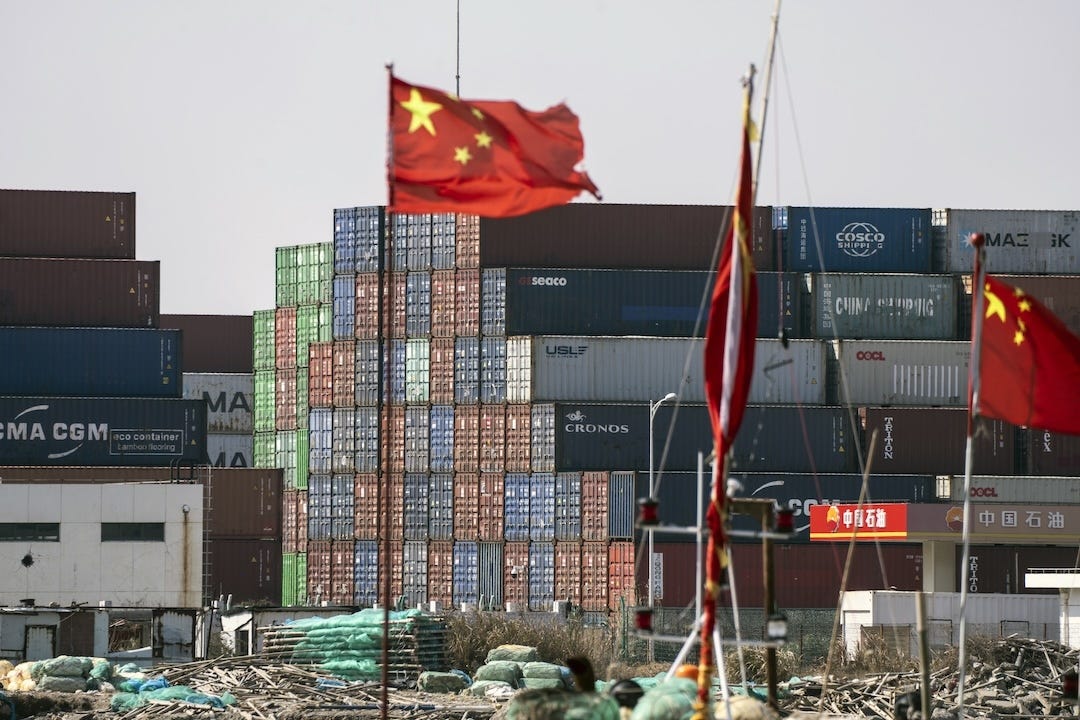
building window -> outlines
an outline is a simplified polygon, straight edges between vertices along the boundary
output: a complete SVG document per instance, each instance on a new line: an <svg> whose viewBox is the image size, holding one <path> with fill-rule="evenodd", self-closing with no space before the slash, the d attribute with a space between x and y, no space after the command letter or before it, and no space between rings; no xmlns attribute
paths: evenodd
<svg viewBox="0 0 1080 720"><path fill-rule="evenodd" d="M101 538L102 542L111 541L139 542L146 541L155 541L160 542L164 541L164 523L101 523Z"/></svg>
<svg viewBox="0 0 1080 720"><path fill-rule="evenodd" d="M60 527L59 523L0 523L0 542L19 541L59 542Z"/></svg>

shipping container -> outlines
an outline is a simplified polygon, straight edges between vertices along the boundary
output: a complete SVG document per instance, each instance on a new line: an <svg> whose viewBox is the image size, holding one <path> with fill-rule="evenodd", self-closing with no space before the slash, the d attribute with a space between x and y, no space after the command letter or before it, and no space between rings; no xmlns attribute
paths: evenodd
<svg viewBox="0 0 1080 720"><path fill-rule="evenodd" d="M211 466L221 468L248 468L255 467L254 462L254 436L250 434L237 434L207 433L207 447L208 461Z"/></svg>
<svg viewBox="0 0 1080 720"><path fill-rule="evenodd" d="M374 406L378 403L380 375L380 362L386 359L380 357L379 342L372 340L358 340L355 345L354 354L355 362L354 385L354 403L358 406Z"/></svg>
<svg viewBox="0 0 1080 720"><path fill-rule="evenodd" d="M1060 591L1055 588L1027 587L1025 576L1031 568L1055 568L1074 571L1078 568L1076 547L1058 547L1021 545L1009 546L1003 545L981 546L976 545L969 548L967 587L968 593L992 593L1056 595ZM957 588L962 587L963 547L958 543L955 549L956 565L955 575ZM1031 637L1053 637L1055 632L1052 628L1047 635L1044 628L1030 629L1035 634L1027 635L1028 628L1019 627L1015 631ZM1007 623L1018 621L1023 622L1025 618L1021 616L1000 618Z"/></svg>
<svg viewBox="0 0 1080 720"><path fill-rule="evenodd" d="M254 429L256 433L273 432L276 428L276 374L274 370L256 371L253 375L253 386L252 409Z"/></svg>
<svg viewBox="0 0 1080 720"><path fill-rule="evenodd" d="M331 471L338 474L346 473L351 475L356 472L356 429L355 408L334 408L333 413L332 426Z"/></svg>
<svg viewBox="0 0 1080 720"><path fill-rule="evenodd" d="M379 416L378 409L373 407L358 407L354 409L355 425L354 441L355 445L355 468L357 473L370 473L379 470L381 459L381 449L379 427Z"/></svg>
<svg viewBox="0 0 1080 720"><path fill-rule="evenodd" d="M637 516L637 499L644 496L637 492L636 472L631 471L615 471L610 474L607 496L608 500L607 511L608 522L605 529L605 539L609 538L614 540L631 539L635 536L635 523Z"/></svg>
<svg viewBox="0 0 1080 720"><path fill-rule="evenodd" d="M454 402L454 350L455 342L454 338L432 338L430 345L429 370L429 388L430 402L437 404L450 404Z"/></svg>
<svg viewBox="0 0 1080 720"><path fill-rule="evenodd" d="M0 352L0 395L129 396L179 398L182 391L182 372L181 333L177 330L117 328L0 327L0 346L7 352Z"/></svg>
<svg viewBox="0 0 1080 720"><path fill-rule="evenodd" d="M334 209L334 264L335 272L344 274L351 273L376 272L380 269L379 264L379 250L385 230L385 209L377 206L365 206L362 207Z"/></svg>
<svg viewBox="0 0 1080 720"><path fill-rule="evenodd" d="M377 339L380 335L380 321L381 317L379 305L381 275L374 272L357 274L355 281L355 317L354 324L356 339Z"/></svg>
<svg viewBox="0 0 1080 720"><path fill-rule="evenodd" d="M212 538L207 543L207 555L210 561L209 584L204 594L212 598L231 597L234 604L255 604L272 607L282 605L282 547L278 539Z"/></svg>
<svg viewBox="0 0 1080 720"><path fill-rule="evenodd" d="M966 408L921 408L899 407L886 408L868 407L858 410L868 453L870 439L874 430L878 432L877 445L868 462L873 472L890 473L964 474L968 415ZM1008 475L1021 470L1019 458L1018 428L1000 420L977 417L973 435L974 471L985 474Z"/></svg>
<svg viewBox="0 0 1080 720"><path fill-rule="evenodd" d="M820 608L833 610L837 607L848 555L848 545L844 543L773 544L775 601L778 607L789 610L803 608ZM855 543L852 550L845 588L850 591L889 589L912 591L922 590L923 565L922 548L917 544L891 543ZM694 545L685 543L658 543L654 544L654 552L663 554L663 606L681 608L693 604L697 588ZM759 608L763 607L762 552L760 543L733 544L731 566L740 606L744 608Z"/></svg>
<svg viewBox="0 0 1080 720"><path fill-rule="evenodd" d="M406 335L410 338L426 338L431 336L432 292L430 272L411 272L407 274L406 285Z"/></svg>
<svg viewBox="0 0 1080 720"><path fill-rule="evenodd" d="M507 398L507 352L506 339L502 337L482 337L480 344L480 403L504 403Z"/></svg>
<svg viewBox="0 0 1080 720"><path fill-rule="evenodd" d="M184 372L183 377L183 399L204 401L207 407L207 429L209 433L225 434L230 433L250 435L254 430L253 401L254 389L254 376L250 373L198 373Z"/></svg>
<svg viewBox="0 0 1080 720"><path fill-rule="evenodd" d="M404 468L405 472L426 473L430 468L430 435L429 408L425 406L408 406L405 411L405 437Z"/></svg>
<svg viewBox="0 0 1080 720"><path fill-rule="evenodd" d="M444 541L453 539L454 491L453 475L449 473L436 473L429 476L428 512L429 522L428 534L431 541Z"/></svg>
<svg viewBox="0 0 1080 720"><path fill-rule="evenodd" d="M503 473L481 472L479 476L478 505L479 528L478 536L481 541L495 542L503 540L505 531L504 520L504 507L505 485Z"/></svg>
<svg viewBox="0 0 1080 720"><path fill-rule="evenodd" d="M435 270L431 276L431 337L436 338L448 338L454 336L455 323L456 285L454 270Z"/></svg>
<svg viewBox="0 0 1080 720"><path fill-rule="evenodd" d="M253 314L252 325L253 347L252 368L254 372L276 369L275 358L275 310L256 310Z"/></svg>
<svg viewBox="0 0 1080 720"><path fill-rule="evenodd" d="M588 612L607 611L609 607L608 596L609 542L582 542L581 572L582 582L582 610Z"/></svg>
<svg viewBox="0 0 1080 720"><path fill-rule="evenodd" d="M134 259L136 255L136 193L11 189L0 191L0 256L21 256L71 258Z"/></svg>
<svg viewBox="0 0 1080 720"><path fill-rule="evenodd" d="M480 407L476 405L455 405L454 410L454 467L456 472L474 473L479 471L480 439Z"/></svg>
<svg viewBox="0 0 1080 720"><path fill-rule="evenodd" d="M293 554L283 554L282 561L282 582L281 605L287 607L307 604L307 588L306 584L307 564L307 558L306 553L295 553Z"/></svg>
<svg viewBox="0 0 1080 720"><path fill-rule="evenodd" d="M503 542L479 542L477 546L478 558L477 564L478 582L478 604L481 609L494 610L501 610L503 606L503 567L504 563Z"/></svg>
<svg viewBox="0 0 1080 720"><path fill-rule="evenodd" d="M479 468L481 472L505 472L506 432L506 405L482 405L480 409L479 426Z"/></svg>
<svg viewBox="0 0 1080 720"><path fill-rule="evenodd" d="M206 503L203 530L209 538L241 538L282 539L282 470L247 470L243 468L220 468L211 473L207 486L208 499ZM296 511L294 493L294 512Z"/></svg>
<svg viewBox="0 0 1080 720"><path fill-rule="evenodd" d="M333 443L333 410L326 408L317 408L310 411L309 433L309 458L308 465L310 473L328 475L331 471L331 459Z"/></svg>
<svg viewBox="0 0 1080 720"><path fill-rule="evenodd" d="M517 542L529 541L531 516L530 509L530 490L531 478L529 474L521 473L507 473L504 479L504 529L506 541Z"/></svg>
<svg viewBox="0 0 1080 720"><path fill-rule="evenodd" d="M275 454L276 432L270 431L266 432L255 432L253 439L253 448L252 453L253 467L258 468L271 468L276 467L275 462Z"/></svg>
<svg viewBox="0 0 1080 720"><path fill-rule="evenodd" d="M411 339L406 342L405 359L405 387L404 394L406 403L425 404L429 402L430 392L430 350L429 339Z"/></svg>
<svg viewBox="0 0 1080 720"><path fill-rule="evenodd" d="M733 207L726 206L655 205L570 204L511 218L481 218L480 223L480 259L482 267L525 266L561 268L683 269L698 270L710 268L716 248L732 219ZM755 266L764 269L775 267L770 208L755 208L752 243Z"/></svg>
<svg viewBox="0 0 1080 720"><path fill-rule="evenodd" d="M354 544L354 600L357 605L364 607L371 607L377 604L382 594L382 589L378 584L379 541L375 540L357 540Z"/></svg>
<svg viewBox="0 0 1080 720"><path fill-rule="evenodd" d="M406 472L404 476L404 519L403 532L405 541L428 541L429 515L429 479L427 474L419 472Z"/></svg>
<svg viewBox="0 0 1080 720"><path fill-rule="evenodd" d="M156 261L32 258L5 258L0 265L0 287L4 287L4 301L0 306L0 326L53 326L159 328L160 263Z"/></svg>
<svg viewBox="0 0 1080 720"><path fill-rule="evenodd" d="M505 271L505 335L636 335L660 337L703 337L714 272L639 270L582 270L539 268L512 268ZM804 337L800 304L801 289L792 273L757 273L759 302L757 335L776 338L781 327L788 337Z"/></svg>
<svg viewBox="0 0 1080 720"><path fill-rule="evenodd" d="M355 377L356 363L355 358L356 340L335 341L332 346L332 375L331 380L332 394L331 401L334 408L352 408L356 405L355 398Z"/></svg>
<svg viewBox="0 0 1080 720"><path fill-rule="evenodd" d="M404 534L404 475L400 473L390 473L388 484L384 476L384 496L380 506L380 537L385 538L388 532L391 540L403 540ZM399 563L394 567L400 567ZM388 506L389 510L385 510Z"/></svg>
<svg viewBox="0 0 1080 720"><path fill-rule="evenodd" d="M446 541L444 542L429 542L428 547L428 595L429 601L444 609L453 606L453 542Z"/></svg>
<svg viewBox="0 0 1080 720"><path fill-rule="evenodd" d="M581 566L582 552L582 544L578 542L556 542L555 547L554 563L555 567L555 579L554 596L556 601L568 601L572 606L580 607L581 603L582 570Z"/></svg>
<svg viewBox="0 0 1080 720"><path fill-rule="evenodd" d="M392 600L401 596L403 592L403 586L402 569L404 560L403 555L403 541L395 538L391 543L379 543L379 579L380 597L386 597L382 589L386 587L386 576L389 575L390 599ZM387 549L387 544L389 545L389 553Z"/></svg>
<svg viewBox="0 0 1080 720"><path fill-rule="evenodd" d="M1024 291L1028 295L1034 298L1047 308L1075 334L1080 334L1080 276L1065 276L1009 275L994 273L996 278ZM971 303L971 275L966 275L962 278L964 286L963 306L967 310L960 314L961 325L959 337L971 337L970 311Z"/></svg>
<svg viewBox="0 0 1080 720"><path fill-rule="evenodd" d="M355 596L355 546L353 542L320 542L309 542L307 576L308 594L310 601L316 605L327 603L331 605L353 605Z"/></svg>
<svg viewBox="0 0 1080 720"><path fill-rule="evenodd" d="M299 537L298 526L301 521L306 525L307 520L306 505L306 494L294 490L282 491L282 501L281 522L282 526L281 543L283 553L293 553L297 552ZM303 504L304 508L303 518L301 520L300 501L300 495L304 496Z"/></svg>
<svg viewBox="0 0 1080 720"><path fill-rule="evenodd" d="M803 471L815 468L820 472L845 472L857 469L857 456L846 408L831 406L813 407L770 405L754 405L747 408L732 451L732 469L747 471ZM555 426L553 454L557 471L626 469L647 471L649 462L650 419L648 404L580 404L558 403L554 405ZM658 407L654 421L655 467L667 470L693 470L697 468L698 453L709 453L712 447L711 429L705 405L678 404ZM534 431L533 454L535 467L538 450ZM792 437L803 437L805 442L791 443Z"/></svg>
<svg viewBox="0 0 1080 720"><path fill-rule="evenodd" d="M670 392L676 392L683 402L705 403L703 339L684 338L539 336L507 338L507 399L511 402L547 401L578 402L651 402ZM753 373L748 401L752 403L786 404L824 404L826 396L826 343L814 340L779 340L759 338L756 342Z"/></svg>
<svg viewBox="0 0 1080 720"><path fill-rule="evenodd" d="M477 337L457 337L455 341L454 362L454 402L460 405L478 403L480 398L480 343Z"/></svg>
<svg viewBox="0 0 1080 720"><path fill-rule="evenodd" d="M570 472L555 475L554 492L554 525L553 538L558 541L576 541L582 539L582 473ZM546 534L546 524L551 521L545 520L545 536ZM536 522L534 518L534 532L536 528Z"/></svg>
<svg viewBox="0 0 1080 720"><path fill-rule="evenodd" d="M335 275L333 280L332 321L332 336L335 341L346 340L353 340L356 336L356 277L352 274L347 275Z"/></svg>
<svg viewBox="0 0 1080 720"><path fill-rule="evenodd" d="M1028 473L1032 475L1053 475L1080 476L1080 437L1073 435L1034 428L1026 430Z"/></svg>
<svg viewBox="0 0 1080 720"><path fill-rule="evenodd" d="M332 242L301 245L297 247L296 284L296 305L333 304L334 251Z"/></svg>
<svg viewBox="0 0 1080 720"><path fill-rule="evenodd" d="M1071 505L1080 504L1080 478L1064 476L1022 476L972 475L969 492L972 502L981 503L1010 503L1052 505ZM955 503L963 503L965 479L963 474L939 476L938 481L939 495Z"/></svg>
<svg viewBox="0 0 1080 720"><path fill-rule="evenodd" d="M303 305L296 308L296 363L298 367L307 368L309 363L309 348L311 344L319 342L319 305Z"/></svg>
<svg viewBox="0 0 1080 720"><path fill-rule="evenodd" d="M609 539L608 530L609 506L609 473L597 471L582 473L582 539L588 541L603 541Z"/></svg>
<svg viewBox="0 0 1080 720"><path fill-rule="evenodd" d="M404 338L406 334L407 296L407 278L405 272L395 272L384 278L384 328L387 317L390 321L388 336L395 338Z"/></svg>
<svg viewBox="0 0 1080 720"><path fill-rule="evenodd" d="M309 414L311 409L308 402L309 398L309 393L308 386L309 382L308 367L295 368L295 425L298 430L304 430L308 429L308 424Z"/></svg>
<svg viewBox="0 0 1080 720"><path fill-rule="evenodd" d="M635 607L638 603L638 591L635 568L635 554L636 550L634 542L618 542L612 541L608 547L609 566L608 571L608 590L609 610L616 611Z"/></svg>
<svg viewBox="0 0 1080 720"><path fill-rule="evenodd" d="M276 310L274 326L275 340L274 359L276 370L288 370L297 367L297 307L280 307Z"/></svg>
<svg viewBox="0 0 1080 720"><path fill-rule="evenodd" d="M456 222L455 231L456 240L455 245L456 264L457 268L478 268L480 264L480 218L476 215L457 214L455 218Z"/></svg>
<svg viewBox="0 0 1080 720"><path fill-rule="evenodd" d="M810 286L811 306L813 310L812 335L819 338L865 339L950 340L958 336L958 304L961 285L955 275L861 274L817 273L807 276Z"/></svg>
<svg viewBox="0 0 1080 720"><path fill-rule="evenodd" d="M974 255L968 240L972 233L984 233L987 251L987 270L994 273L1026 273L1035 274L1080 272L1080 253L1077 249L1077 233L1080 229L1080 213L1074 211L1020 210L943 209L934 211L934 223L945 228L946 238L947 272L971 273L973 269Z"/></svg>
<svg viewBox="0 0 1080 720"><path fill-rule="evenodd" d="M295 307L297 303L297 264L298 246L276 247L275 254L275 287L276 305L279 309L285 307Z"/></svg>
<svg viewBox="0 0 1080 720"><path fill-rule="evenodd" d="M434 473L448 473L453 471L454 431L454 407L450 405L431 405L429 418L430 470Z"/></svg>
<svg viewBox="0 0 1080 720"><path fill-rule="evenodd" d="M459 267L455 272L455 312L454 323L456 336L474 336L480 333L481 282L481 275L479 269L463 269Z"/></svg>
<svg viewBox="0 0 1080 720"><path fill-rule="evenodd" d="M506 405L505 446L505 464L507 472L529 472L531 468L531 431L532 407L528 404Z"/></svg>
<svg viewBox="0 0 1080 720"><path fill-rule="evenodd" d="M403 591L406 607L415 608L426 606L428 598L428 548L426 542L410 542L406 541L403 545L403 565L402 569L403 581Z"/></svg>
<svg viewBox="0 0 1080 720"><path fill-rule="evenodd" d="M843 377L843 383L834 383L836 397L829 400L848 405L891 406L898 405L931 406L966 406L970 345L968 341L843 340L832 343L836 377Z"/></svg>
<svg viewBox="0 0 1080 720"><path fill-rule="evenodd" d="M931 269L931 209L788 207L787 212L786 241L786 268L797 271L825 271L874 273L889 272L926 272Z"/></svg>
<svg viewBox="0 0 1080 720"><path fill-rule="evenodd" d="M479 476L474 473L457 473L454 478L454 510L453 514L454 530L454 538L462 540L473 540L479 538Z"/></svg>
<svg viewBox="0 0 1080 720"><path fill-rule="evenodd" d="M471 605L475 608L479 598L478 543L474 541L454 541L453 546L453 607L463 609L467 605Z"/></svg>
<svg viewBox="0 0 1080 720"><path fill-rule="evenodd" d="M387 465L391 473L404 473L406 409L401 406L388 408L384 411L382 421L382 442L386 447Z"/></svg>
<svg viewBox="0 0 1080 720"><path fill-rule="evenodd" d="M241 373L250 374L253 370L253 315L171 315L161 314L159 326L164 329L177 329L182 332L181 347L184 373Z"/></svg>
<svg viewBox="0 0 1080 720"><path fill-rule="evenodd" d="M392 339L384 345L384 362L386 369L383 380L383 403L400 403L406 402L407 372L407 342L403 339Z"/></svg>
<svg viewBox="0 0 1080 720"><path fill-rule="evenodd" d="M532 405L531 418L531 444L532 470L538 472L555 472L556 423L555 404L538 404Z"/></svg>
<svg viewBox="0 0 1080 720"><path fill-rule="evenodd" d="M555 540L556 505L556 479L554 474L548 473L535 473L530 476L529 491L529 539L534 542L551 542Z"/></svg>
<svg viewBox="0 0 1080 720"><path fill-rule="evenodd" d="M453 213L432 214L432 236L431 265L433 270L451 270L455 267L456 259L456 219Z"/></svg>
<svg viewBox="0 0 1080 720"><path fill-rule="evenodd" d="M0 398L0 423L5 429L5 441L0 447L0 465L34 464L47 465L136 465L159 466L181 462L198 463L207 462L205 403L182 400L139 398L65 398L41 396L11 396Z"/></svg>
<svg viewBox="0 0 1080 720"><path fill-rule="evenodd" d="M379 483L377 475L373 473L361 473L354 476L354 510L355 514L354 531L356 539L375 540L380 536L380 525L381 521L379 499Z"/></svg>
<svg viewBox="0 0 1080 720"><path fill-rule="evenodd" d="M504 606L508 611L519 612L527 610L528 591L529 542L505 542L503 548L503 590Z"/></svg>
<svg viewBox="0 0 1080 720"><path fill-rule="evenodd" d="M529 549L528 582L528 610L536 612L548 612L552 610L555 598L555 551L553 542L534 542L530 542Z"/></svg>

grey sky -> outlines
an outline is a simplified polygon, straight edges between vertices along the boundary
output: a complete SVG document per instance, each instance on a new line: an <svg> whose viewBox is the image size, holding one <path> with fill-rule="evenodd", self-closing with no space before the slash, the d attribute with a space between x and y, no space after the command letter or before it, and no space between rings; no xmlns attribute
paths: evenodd
<svg viewBox="0 0 1080 720"><path fill-rule="evenodd" d="M407 81L455 90L455 0L184 0L0 0L0 187L137 192L137 258L162 261L162 313L245 314L274 305L274 247L332 240L332 208L385 203L386 61ZM912 207L1080 209L1075 172L1080 165L1080 140L1077 136L1080 2L789 0L782 5L777 67L769 111L758 203ZM738 147L739 78L751 61L762 67L774 0L546 0L461 0L461 96L512 100L536 110L564 100L579 115L586 144L586 167L609 203L729 204Z"/></svg>

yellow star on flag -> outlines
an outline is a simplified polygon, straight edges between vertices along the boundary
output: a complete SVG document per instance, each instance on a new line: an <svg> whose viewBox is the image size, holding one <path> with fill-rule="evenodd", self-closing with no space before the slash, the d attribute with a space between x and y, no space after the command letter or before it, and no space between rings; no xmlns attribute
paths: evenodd
<svg viewBox="0 0 1080 720"><path fill-rule="evenodd" d="M1026 299L1019 301L1018 307L1021 312L1030 312L1031 308L1030 302Z"/></svg>
<svg viewBox="0 0 1080 720"><path fill-rule="evenodd" d="M989 318L993 315L997 315L1002 322L1006 322L1006 312L1004 304L1001 299L997 297L997 295L990 291L990 287L988 283L985 290L987 305L985 317Z"/></svg>
<svg viewBox="0 0 1080 720"><path fill-rule="evenodd" d="M410 123L408 132L412 133L421 128L426 130L434 137L436 133L431 117L436 112L443 108L441 104L424 100L418 89L412 87L409 99L399 104L411 113Z"/></svg>
<svg viewBox="0 0 1080 720"><path fill-rule="evenodd" d="M454 160L465 166L472 158L468 148L463 146L464 147L455 148Z"/></svg>
<svg viewBox="0 0 1080 720"><path fill-rule="evenodd" d="M490 148L492 143L493 138L485 132L482 131L474 136L478 147L485 148Z"/></svg>
<svg viewBox="0 0 1080 720"><path fill-rule="evenodd" d="M1024 334L1022 330L1017 330L1014 335L1014 344L1018 346L1022 344L1024 340Z"/></svg>
<svg viewBox="0 0 1080 720"><path fill-rule="evenodd" d="M485 116L478 108L473 107L471 110L472 114L479 120L484 120Z"/></svg>

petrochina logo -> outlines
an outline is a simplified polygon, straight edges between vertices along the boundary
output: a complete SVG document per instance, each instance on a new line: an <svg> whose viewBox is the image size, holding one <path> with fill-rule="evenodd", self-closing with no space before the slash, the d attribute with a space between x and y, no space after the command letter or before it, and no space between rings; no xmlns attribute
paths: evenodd
<svg viewBox="0 0 1080 720"><path fill-rule="evenodd" d="M963 509L960 507L950 507L945 514L945 522L947 526L951 531L958 532L962 531L964 518Z"/></svg>
<svg viewBox="0 0 1080 720"><path fill-rule="evenodd" d="M837 248L849 256L862 258L871 256L883 247L886 238L885 234L881 232L872 224L863 222L855 222L846 224L843 229L836 234Z"/></svg>
<svg viewBox="0 0 1080 720"><path fill-rule="evenodd" d="M839 529L840 525L840 513L839 508L835 505L831 505L826 512L826 523L828 531L836 533Z"/></svg>
<svg viewBox="0 0 1080 720"><path fill-rule="evenodd" d="M883 351L857 351L856 356L856 360L885 361L886 358Z"/></svg>

